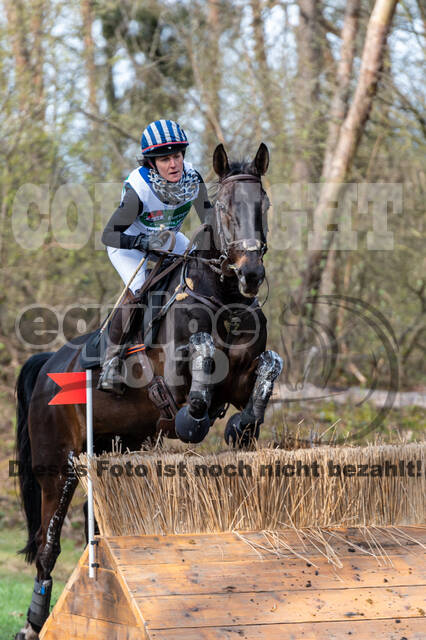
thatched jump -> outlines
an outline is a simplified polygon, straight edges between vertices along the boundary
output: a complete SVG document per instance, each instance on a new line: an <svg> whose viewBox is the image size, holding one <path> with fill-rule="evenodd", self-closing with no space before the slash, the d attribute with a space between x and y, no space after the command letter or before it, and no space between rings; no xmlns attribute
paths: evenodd
<svg viewBox="0 0 426 640"><path fill-rule="evenodd" d="M40 640L112 640L275 640L288 639L340 640L349 636L359 640L424 639L426 600L426 526L413 526L425 520L425 444L335 448L330 447L293 451L265 449L250 453L231 452L201 457L190 451L179 454L151 451L125 455L112 454L98 457L92 463L96 515L102 535L96 543L96 578L89 579L87 548L42 631ZM82 455L76 464L82 474L88 461Z"/></svg>
<svg viewBox="0 0 426 640"><path fill-rule="evenodd" d="M92 475L94 488L96 518L101 532L104 536L217 532L240 530L273 530L288 527L302 528L319 527L408 525L426 523L426 443L356 447L322 447L292 451L264 449L253 452L227 452L216 455L199 456L192 452L174 454L161 451L151 451L120 455L108 454L94 459ZM78 461L84 471L87 459L82 455Z"/></svg>

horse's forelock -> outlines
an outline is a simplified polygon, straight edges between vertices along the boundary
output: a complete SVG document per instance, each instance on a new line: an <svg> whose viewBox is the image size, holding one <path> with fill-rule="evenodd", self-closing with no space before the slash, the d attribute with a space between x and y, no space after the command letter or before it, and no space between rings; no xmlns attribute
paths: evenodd
<svg viewBox="0 0 426 640"><path fill-rule="evenodd" d="M245 160L241 161L235 161L230 163L229 166L230 170L222 179L232 176L240 174L246 174L257 175L252 162Z"/></svg>

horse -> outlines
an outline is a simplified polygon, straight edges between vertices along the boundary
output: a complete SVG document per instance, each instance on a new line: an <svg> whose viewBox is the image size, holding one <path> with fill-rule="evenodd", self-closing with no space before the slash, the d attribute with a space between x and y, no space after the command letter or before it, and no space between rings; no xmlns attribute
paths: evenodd
<svg viewBox="0 0 426 640"><path fill-rule="evenodd" d="M156 389L163 403L154 403L146 385L132 385L121 398L96 389L99 367L93 370L93 414L94 452L99 453L108 448L114 436L120 436L124 447L137 451L148 440L163 435L194 443L202 440L217 417L222 416L231 403L238 411L227 422L224 435L228 444L238 447L248 447L257 438L274 382L283 368L279 354L266 349L267 330L265 317L256 297L265 276L263 260L266 249L268 198L261 181L269 166L269 151L262 142L252 162L229 163L223 144L217 145L213 157L213 167L218 177L217 193L192 250L181 257L179 267L171 271L168 292L174 292L160 314L156 343L144 354L156 381L163 381ZM27 523L28 541L23 551L29 564L35 561L37 572L34 589L25 627L16 635L15 640L35 640L48 616L52 583L51 574L60 553L60 532L78 480L72 459L86 450L85 409L83 405L48 405L58 390L48 373L82 371L82 350L91 336L85 335L70 341L54 353L35 353L23 366L17 381L17 449L20 466L20 490ZM168 394L169 408L174 407L172 418L164 419L164 396Z"/></svg>

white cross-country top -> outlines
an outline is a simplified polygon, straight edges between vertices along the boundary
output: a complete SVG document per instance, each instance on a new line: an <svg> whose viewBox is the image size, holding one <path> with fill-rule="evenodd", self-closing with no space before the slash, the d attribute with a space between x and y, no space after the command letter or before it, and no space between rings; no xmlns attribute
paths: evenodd
<svg viewBox="0 0 426 640"><path fill-rule="evenodd" d="M131 186L137 194L143 205L143 210L136 219L124 232L127 235L135 236L141 233L147 234L158 231L161 226L168 230L178 231L191 208L193 202L198 194L199 186L190 200L184 201L177 206L166 204L161 201L154 192L150 183L149 176L150 169L142 166L132 171L129 175L125 182ZM192 164L188 162L184 162L184 169L187 171L193 169ZM123 188L123 196L125 191L125 185Z"/></svg>

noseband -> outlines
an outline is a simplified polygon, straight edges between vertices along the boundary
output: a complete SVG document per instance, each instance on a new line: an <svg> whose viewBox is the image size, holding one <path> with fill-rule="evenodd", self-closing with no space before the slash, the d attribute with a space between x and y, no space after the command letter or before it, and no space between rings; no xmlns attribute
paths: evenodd
<svg viewBox="0 0 426 640"><path fill-rule="evenodd" d="M231 248L236 248L242 251L259 251L263 257L267 249L266 243L254 238L234 240L229 242L227 242L225 235L222 217L222 212L226 212L227 208L218 198L215 205L216 220L219 238L221 246L222 260L229 259L229 252ZM237 174L239 175L230 176L224 179L220 184L223 185L232 182L246 182L259 183L261 186L261 179L258 177L251 174Z"/></svg>

